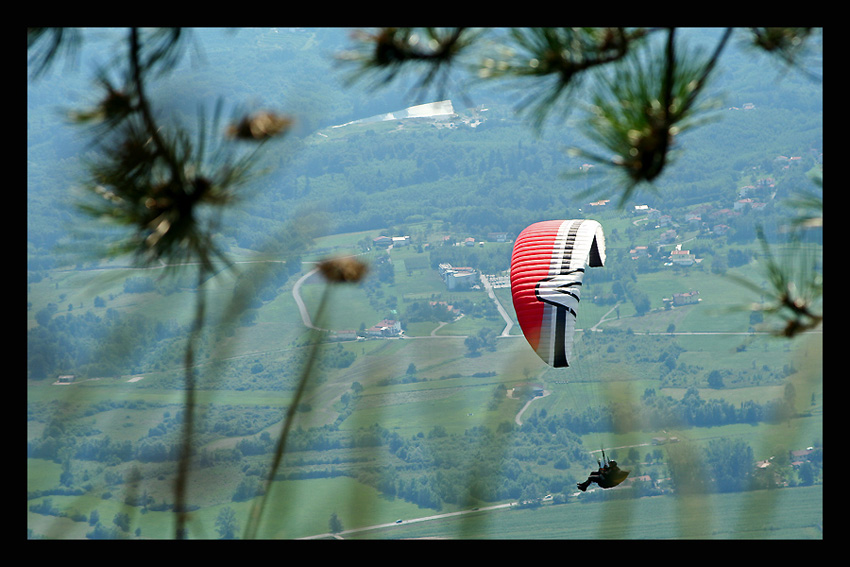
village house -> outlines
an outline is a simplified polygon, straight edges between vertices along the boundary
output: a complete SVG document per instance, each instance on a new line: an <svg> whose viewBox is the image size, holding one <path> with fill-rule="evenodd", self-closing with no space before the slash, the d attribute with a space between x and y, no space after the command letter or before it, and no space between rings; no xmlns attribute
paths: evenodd
<svg viewBox="0 0 850 567"><path fill-rule="evenodd" d="M733 210L738 211L744 210L746 207L750 206L754 203L753 199L749 198L744 198L736 201L733 205Z"/></svg>
<svg viewBox="0 0 850 567"><path fill-rule="evenodd" d="M670 260L674 265L685 266L690 266L694 264L696 259L694 254L691 254L689 250L672 250L670 256Z"/></svg>
<svg viewBox="0 0 850 567"><path fill-rule="evenodd" d="M402 332L401 323L396 320L386 319L365 330L366 335L372 337L391 337L400 335Z"/></svg>
<svg viewBox="0 0 850 567"><path fill-rule="evenodd" d="M382 235L372 240L374 248L387 248L391 246L395 247L406 246L410 244L410 236L402 236L390 237Z"/></svg>
<svg viewBox="0 0 850 567"><path fill-rule="evenodd" d="M780 155L775 158L775 162L783 163L787 164L783 166L783 169L788 169L791 165L802 164L802 156L793 156L789 157Z"/></svg>
<svg viewBox="0 0 850 567"><path fill-rule="evenodd" d="M674 294L672 300L674 306L679 306L684 305L695 304L700 301L699 295L699 291L689 291L689 292Z"/></svg>
<svg viewBox="0 0 850 567"><path fill-rule="evenodd" d="M438 306L442 307L449 313L456 317L463 313L458 309L444 301L429 301L429 306L433 308Z"/></svg>
<svg viewBox="0 0 850 567"><path fill-rule="evenodd" d="M670 297L662 298L662 302L664 303L666 309L670 309L672 307L696 304L700 302L699 291L691 291L683 293L675 293Z"/></svg>
<svg viewBox="0 0 850 567"><path fill-rule="evenodd" d="M373 239L373 247L378 248L385 248L389 247L393 243L392 238L385 236L380 236Z"/></svg>
<svg viewBox="0 0 850 567"><path fill-rule="evenodd" d="M649 475L641 475L639 476L628 477L623 484L624 487L628 487L632 485L636 482L643 482L647 483L654 488L654 483L652 479Z"/></svg>
<svg viewBox="0 0 850 567"><path fill-rule="evenodd" d="M513 388L507 391L507 396L516 399L541 397L545 394L545 390L541 384L533 383L522 383L517 385Z"/></svg>
<svg viewBox="0 0 850 567"><path fill-rule="evenodd" d="M724 208L711 213L710 216L715 219L720 219L726 217L726 218L735 216L739 216L740 213L728 208Z"/></svg>
<svg viewBox="0 0 850 567"><path fill-rule="evenodd" d="M810 456L814 451L813 447L806 448L808 449L800 450L790 451L790 458L792 466L797 467L810 460Z"/></svg>
<svg viewBox="0 0 850 567"><path fill-rule="evenodd" d="M748 185L738 188L738 195L740 198L744 198L756 191L756 187L753 185Z"/></svg>
<svg viewBox="0 0 850 567"><path fill-rule="evenodd" d="M762 178L756 181L756 189L765 189L769 190L775 188L775 180L771 177L765 177L767 178Z"/></svg>
<svg viewBox="0 0 850 567"><path fill-rule="evenodd" d="M637 246L629 251L630 257L633 259L643 258L649 256L648 251L648 246Z"/></svg>

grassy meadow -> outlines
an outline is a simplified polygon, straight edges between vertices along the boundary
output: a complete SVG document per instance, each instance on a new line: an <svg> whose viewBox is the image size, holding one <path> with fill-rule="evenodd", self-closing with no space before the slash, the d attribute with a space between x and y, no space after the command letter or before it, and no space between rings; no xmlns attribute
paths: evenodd
<svg viewBox="0 0 850 567"><path fill-rule="evenodd" d="M823 539L823 485L794 489L681 497L677 496L660 496L635 499L622 499L560 505L545 505L536 509L505 509L399 525L352 534L347 537L361 539L445 538L462 537L472 539L568 539L585 540L608 539Z"/></svg>

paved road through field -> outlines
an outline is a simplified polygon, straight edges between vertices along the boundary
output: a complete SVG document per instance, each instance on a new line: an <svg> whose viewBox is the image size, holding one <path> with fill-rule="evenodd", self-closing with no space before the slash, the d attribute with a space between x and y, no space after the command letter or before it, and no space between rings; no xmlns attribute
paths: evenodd
<svg viewBox="0 0 850 567"><path fill-rule="evenodd" d="M470 510L465 510L422 517L409 519L393 522L345 530L337 534L327 533L310 536L298 539L326 539L330 538L343 539L347 535L372 530L390 528L422 522L470 514L509 508L516 505L516 503L507 503L491 506L478 508Z"/></svg>

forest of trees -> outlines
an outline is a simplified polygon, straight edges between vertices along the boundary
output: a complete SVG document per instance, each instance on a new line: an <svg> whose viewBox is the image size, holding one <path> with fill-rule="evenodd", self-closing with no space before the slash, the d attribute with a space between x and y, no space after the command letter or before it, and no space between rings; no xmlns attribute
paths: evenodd
<svg viewBox="0 0 850 567"><path fill-rule="evenodd" d="M272 79L252 57L252 65L243 65L240 58L267 48L259 31L243 30L231 38L212 31L203 34L207 49L233 48L233 42L259 42L256 48L233 52L236 56L217 62L203 77L212 83L203 89L197 83L201 76L192 76L193 100L202 99L204 91L229 85L233 93L220 92L215 95L236 98L240 87L269 96L279 88L293 96L300 89L323 96L309 102L316 107L327 98L345 102L331 107L319 123L314 110L299 116L299 125L279 150L265 156L260 166L271 172L255 181L242 213L229 216L221 236L244 248L265 246L268 227L290 218L304 202L318 207L329 220L329 232L347 232L390 227L418 220L443 220L476 236L496 231L515 234L537 218L571 218L589 199L614 197L612 188L603 186L586 196L581 192L594 186L594 175L577 175L583 162L564 150L579 141L579 131L568 127L536 133L512 113L510 91L476 90L468 94L478 108L486 106L480 126L439 129L412 122L401 132L361 126L346 127L329 139L316 136L316 129L403 107L411 102L382 90L371 96L367 106L335 80L315 85L321 75L286 71L292 66L324 68L330 64L311 52L305 60L278 62L283 68ZM726 56L737 71L720 75L711 85L727 106L754 104L755 111L720 110L712 121L683 138L682 151L654 192L637 196L663 205L668 214L697 203L724 203L734 196L743 173L756 168L761 176L781 177L778 198L811 186L804 173L822 153L821 118L822 101L808 80L789 73L771 90L760 90L752 82L755 64L733 49ZM31 208L28 258L31 268L51 266L50 253L64 233L55 216L72 213L47 207L53 190L79 166L84 153L78 139L54 128L51 116L38 116L28 121L28 161L50 165L29 172L28 198ZM50 89L45 82L33 82L28 92L29 106L66 106L68 98L85 89L87 77L71 73L63 90ZM178 75L158 84L155 93L176 116L192 116L196 111L180 101L186 80ZM801 156L811 165L785 172L775 156ZM328 47L344 43L344 33L331 30L313 30ZM305 37L295 32L274 40L295 46ZM458 112L471 113L458 102Z"/></svg>

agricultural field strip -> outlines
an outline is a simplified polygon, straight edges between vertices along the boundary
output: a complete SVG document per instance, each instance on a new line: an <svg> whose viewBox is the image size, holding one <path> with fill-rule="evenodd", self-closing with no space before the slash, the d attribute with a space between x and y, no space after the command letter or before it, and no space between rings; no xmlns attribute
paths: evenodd
<svg viewBox="0 0 850 567"><path fill-rule="evenodd" d="M349 529L336 534L327 533L304 537L299 539L309 540L310 539L323 539L379 529L390 528L416 523L455 517L470 514L509 508L513 507L517 503L505 503L496 505L468 510L464 510L414 518L399 521Z"/></svg>
<svg viewBox="0 0 850 567"><path fill-rule="evenodd" d="M770 331L674 331L670 332L632 331L636 335L658 336L701 335L768 335ZM299 277L293 286L292 291L293 298L297 304L304 327L315 328L312 324L309 312L300 294L300 288L318 269L314 267ZM486 290L507 325L497 338L515 338L523 336L508 334L515 323L502 305L489 283L490 276L482 274L481 279L485 286ZM114 265L102 266L86 269L93 271L116 270L154 270L181 265L192 265L192 263L178 264L164 264L160 266L155 266L140 268L123 265ZM593 332L600 332L599 326L610 320L608 316L617 306L615 305L594 324L586 330ZM262 259L260 260L236 260L234 264L285 263L281 260ZM439 335L438 338L451 338L466 339L466 335ZM409 339L417 339L428 338L432 336L405 336ZM810 331L814 333L822 334L822 328ZM78 271L78 269L61 270L57 271ZM581 333L586 329L575 329ZM306 262L312 265L316 262ZM238 358L238 354L232 358ZM254 352L247 354L258 354Z"/></svg>
<svg viewBox="0 0 850 567"><path fill-rule="evenodd" d="M634 331L635 335L659 336L696 335L768 335L770 331L680 331L666 332ZM510 331L513 326L514 322L492 290L487 275L481 274L481 280L484 284L489 297L494 303L506 324L498 338L515 338L522 337L522 335L511 335ZM317 272L316 267L301 276L293 286L292 295L299 309L303 323L307 328L318 329L313 325L307 308L300 293L300 289L304 282ZM606 322L610 313L616 309L617 304L607 312L593 325L588 330L592 332L600 332L599 326ZM435 337L442 338L453 338L466 339L465 335L431 335L425 336L406 336L407 339L419 339ZM822 328L811 331L817 333L822 333ZM584 329L575 329L580 332L584 332Z"/></svg>
<svg viewBox="0 0 850 567"><path fill-rule="evenodd" d="M487 382L470 384L443 386L436 386L393 392L386 392L366 394L362 394L357 404L357 409L363 409L425 401L443 399L449 397L463 389L495 386L501 382Z"/></svg>

